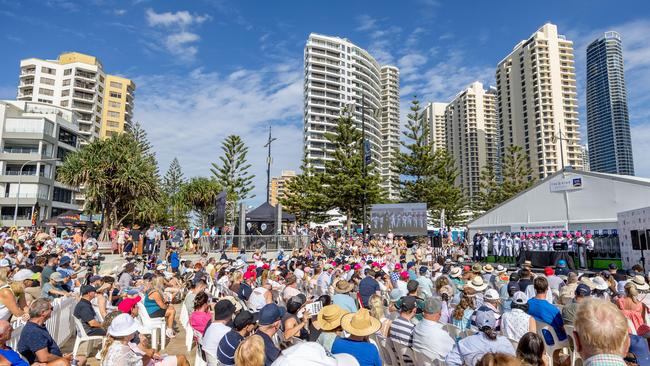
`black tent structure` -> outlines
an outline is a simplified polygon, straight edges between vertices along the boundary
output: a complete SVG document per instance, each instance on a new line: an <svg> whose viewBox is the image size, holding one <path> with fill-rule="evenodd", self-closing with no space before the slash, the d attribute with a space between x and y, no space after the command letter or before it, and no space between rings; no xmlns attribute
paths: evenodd
<svg viewBox="0 0 650 366"><path fill-rule="evenodd" d="M276 225L278 217L278 208L265 201L263 204L246 214L246 235L272 235L276 233ZM294 215L282 212L281 222L293 222L296 220Z"/></svg>

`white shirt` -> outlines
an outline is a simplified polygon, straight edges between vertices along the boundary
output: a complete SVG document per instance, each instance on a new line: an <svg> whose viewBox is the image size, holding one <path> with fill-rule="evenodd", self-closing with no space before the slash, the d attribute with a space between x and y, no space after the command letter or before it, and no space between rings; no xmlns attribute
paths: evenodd
<svg viewBox="0 0 650 366"><path fill-rule="evenodd" d="M216 358L218 346L223 336L231 330L231 328L222 323L216 323L212 322L214 323L209 324L201 341L201 345L203 346L203 350Z"/></svg>
<svg viewBox="0 0 650 366"><path fill-rule="evenodd" d="M250 310L254 312L259 311L266 303L265 294L269 291L263 287L256 287L252 292L250 296L248 301Z"/></svg>
<svg viewBox="0 0 650 366"><path fill-rule="evenodd" d="M525 293L528 299L530 299L535 298L536 294L536 292L534 288L534 285L528 285L526 289ZM546 301L550 303L550 304L554 304L553 299L553 294L551 289L550 286L547 290L546 297Z"/></svg>
<svg viewBox="0 0 650 366"><path fill-rule="evenodd" d="M501 317L501 330L502 334L512 340L519 341L523 335L529 331L529 322L531 316L527 314L523 311L519 309L511 309L513 310L504 313Z"/></svg>
<svg viewBox="0 0 650 366"><path fill-rule="evenodd" d="M443 324L426 319L422 319L414 329L413 334L413 349L422 352L428 359L433 360L433 359L444 360L446 356L452 349L454 345L454 341L443 328Z"/></svg>

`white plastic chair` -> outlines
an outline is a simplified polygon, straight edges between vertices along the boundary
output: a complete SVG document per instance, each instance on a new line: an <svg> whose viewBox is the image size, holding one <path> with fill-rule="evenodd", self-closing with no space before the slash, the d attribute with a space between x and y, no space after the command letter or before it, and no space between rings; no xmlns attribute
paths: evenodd
<svg viewBox="0 0 650 366"><path fill-rule="evenodd" d="M443 327L454 341L455 341L460 338L462 338L462 332L460 328L452 324L445 324Z"/></svg>
<svg viewBox="0 0 650 366"><path fill-rule="evenodd" d="M553 356L556 351L560 351L564 348L569 348L569 337L563 341L559 341L556 333L553 327L547 323L535 319L536 322L537 334L541 336L546 346L545 351L548 356L549 360L549 366L553 366ZM550 333L553 339L553 345L549 345L544 337L543 330L545 330Z"/></svg>
<svg viewBox="0 0 650 366"><path fill-rule="evenodd" d="M160 333L161 346L160 350L165 349L166 345L166 321L164 317L160 318L151 318L148 313L142 301L137 303L138 309L138 315L143 325L147 328L153 329L154 330L159 329Z"/></svg>
<svg viewBox="0 0 650 366"><path fill-rule="evenodd" d="M574 327L569 325L565 325L565 330L570 341L569 344L569 351L571 358L571 365L574 366L579 362L582 366L582 359L577 349L576 345L576 341L574 331Z"/></svg>
<svg viewBox="0 0 650 366"><path fill-rule="evenodd" d="M75 326L77 333L73 350L73 360L76 356L80 345L84 342L91 342L97 340L102 341L104 338L104 336L88 336L85 330L81 321L77 318L73 316L74 320Z"/></svg>
<svg viewBox="0 0 650 366"><path fill-rule="evenodd" d="M196 349L196 353L194 365L197 366L207 366L207 362L205 354L200 343L199 342Z"/></svg>
<svg viewBox="0 0 650 366"><path fill-rule="evenodd" d="M380 354L383 360L383 364L389 366L399 366L399 361L393 350L391 346L388 342L389 340L381 335L375 335L375 337Z"/></svg>
<svg viewBox="0 0 650 366"><path fill-rule="evenodd" d="M413 357L414 364L420 366L420 365L425 366L431 366L435 365L438 360L433 360L429 359L426 355L421 352L414 349L412 349Z"/></svg>
<svg viewBox="0 0 650 366"><path fill-rule="evenodd" d="M397 357L399 361L400 365L405 366L414 364L414 359L413 350L409 347L400 343L391 341L389 338L389 342L392 343L394 349Z"/></svg>

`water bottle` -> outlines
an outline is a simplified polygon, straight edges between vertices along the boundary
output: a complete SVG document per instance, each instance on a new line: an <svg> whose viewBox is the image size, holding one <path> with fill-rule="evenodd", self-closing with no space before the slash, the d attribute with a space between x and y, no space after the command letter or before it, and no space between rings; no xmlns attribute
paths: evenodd
<svg viewBox="0 0 650 366"><path fill-rule="evenodd" d="M78 361L77 359L73 359L70 364L72 366L76 366L78 365Z"/></svg>

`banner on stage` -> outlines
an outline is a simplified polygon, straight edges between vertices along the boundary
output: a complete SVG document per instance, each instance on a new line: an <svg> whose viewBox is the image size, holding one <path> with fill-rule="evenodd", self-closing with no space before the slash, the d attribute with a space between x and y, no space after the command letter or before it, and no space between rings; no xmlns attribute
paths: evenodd
<svg viewBox="0 0 650 366"><path fill-rule="evenodd" d="M371 206L371 233L386 234L391 230L396 235L427 235L427 207L426 203L404 203L402 204L375 204Z"/></svg>
<svg viewBox="0 0 650 366"><path fill-rule="evenodd" d="M511 232L546 232L567 231L567 223L565 222L563 223L557 223L535 224L529 224L511 225Z"/></svg>

